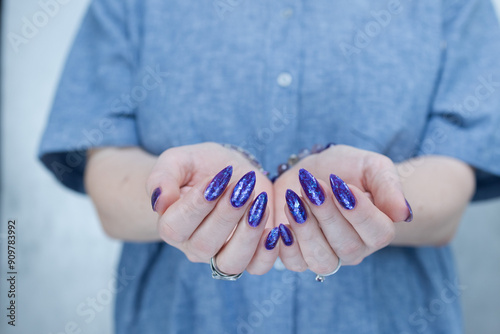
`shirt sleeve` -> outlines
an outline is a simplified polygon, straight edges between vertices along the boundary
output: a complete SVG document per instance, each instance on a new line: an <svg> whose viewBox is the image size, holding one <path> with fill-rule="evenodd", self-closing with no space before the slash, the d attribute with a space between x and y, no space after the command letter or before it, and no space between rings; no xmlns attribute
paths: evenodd
<svg viewBox="0 0 500 334"><path fill-rule="evenodd" d="M88 148L107 146L138 146L138 139L136 130L134 101L129 97L132 92L133 73L136 62L131 34L126 22L126 1L118 0L96 0L91 3L67 59L52 107L51 113L39 147L39 157L42 162L63 184L76 191L84 192L83 173L86 162L86 152Z"/></svg>
<svg viewBox="0 0 500 334"><path fill-rule="evenodd" d="M474 200L485 199L500 196L500 31L497 17L490 0L452 0L443 2L453 4L444 7L443 40L445 47L443 54L443 63L438 86L429 117L428 123L421 144L419 155L429 154L450 156L462 160L476 169L477 188Z"/></svg>

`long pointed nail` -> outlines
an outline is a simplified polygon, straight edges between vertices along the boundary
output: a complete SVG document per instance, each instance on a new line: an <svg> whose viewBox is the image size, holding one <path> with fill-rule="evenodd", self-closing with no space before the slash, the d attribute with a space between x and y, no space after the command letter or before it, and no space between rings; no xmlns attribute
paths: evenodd
<svg viewBox="0 0 500 334"><path fill-rule="evenodd" d="M413 219L413 212L411 207L407 200L405 199L406 204L409 211L409 213L408 218L404 221L407 222L411 222Z"/></svg>
<svg viewBox="0 0 500 334"><path fill-rule="evenodd" d="M261 192L254 201L248 213L248 224L253 227L257 227L261 222L263 217L264 216L267 205L268 197L266 192Z"/></svg>
<svg viewBox="0 0 500 334"><path fill-rule="evenodd" d="M280 234L279 229L278 227L274 227L269 233L265 242L265 247L267 250L271 250L275 248L277 243L279 239Z"/></svg>
<svg viewBox="0 0 500 334"><path fill-rule="evenodd" d="M288 189L286 193L286 201L290 212L297 223L302 224L307 220L307 213L305 209L305 207L302 201L298 195L293 191L289 189Z"/></svg>
<svg viewBox="0 0 500 334"><path fill-rule="evenodd" d="M231 202L232 206L238 208L242 206L246 203L253 191L256 181L256 176L254 171L251 171L243 176L238 182L235 187L232 194L231 198Z"/></svg>
<svg viewBox="0 0 500 334"><path fill-rule="evenodd" d="M332 173L330 176L330 181L333 193L338 201L345 209L350 210L354 209L356 202L355 198L351 191L347 185L342 179Z"/></svg>
<svg viewBox="0 0 500 334"><path fill-rule="evenodd" d="M325 196L323 191L317 180L311 173L304 169L300 169L299 174L299 180L304 191L306 195L311 202L317 206L319 206L323 204L325 200Z"/></svg>
<svg viewBox="0 0 500 334"><path fill-rule="evenodd" d="M151 203L153 211L157 212L156 211L156 205L161 194L161 188L159 187L153 191L151 198Z"/></svg>
<svg viewBox="0 0 500 334"><path fill-rule="evenodd" d="M282 224L280 224L279 227L280 234L283 241L286 246L290 246L293 244L294 240L293 235L291 231L286 225Z"/></svg>
<svg viewBox="0 0 500 334"><path fill-rule="evenodd" d="M231 178L233 169L232 166L228 166L218 173L213 179L207 187L204 193L205 198L209 201L212 201L216 199L223 193L229 182Z"/></svg>

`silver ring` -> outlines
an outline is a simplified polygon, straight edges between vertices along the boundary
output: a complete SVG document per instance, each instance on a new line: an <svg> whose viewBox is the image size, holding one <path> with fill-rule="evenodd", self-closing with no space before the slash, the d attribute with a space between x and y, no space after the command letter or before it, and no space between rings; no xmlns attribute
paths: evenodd
<svg viewBox="0 0 500 334"><path fill-rule="evenodd" d="M224 273L220 271L216 264L215 257L215 256L210 259L210 265L212 272L212 278L221 280L230 281L235 281L241 277L243 273L243 272L238 274L230 275Z"/></svg>
<svg viewBox="0 0 500 334"><path fill-rule="evenodd" d="M325 278L325 277L333 275L338 272L342 265L342 262L340 258L339 259L338 264L334 271L331 272L331 273L323 275L320 275L318 274L315 279L318 282L324 282Z"/></svg>

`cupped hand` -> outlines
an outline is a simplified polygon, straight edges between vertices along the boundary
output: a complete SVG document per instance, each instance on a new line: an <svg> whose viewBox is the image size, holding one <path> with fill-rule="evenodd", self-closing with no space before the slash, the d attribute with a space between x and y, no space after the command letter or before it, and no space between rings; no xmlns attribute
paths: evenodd
<svg viewBox="0 0 500 334"><path fill-rule="evenodd" d="M280 227L283 242L280 243L280 258L288 269L295 271L302 271L308 269L316 273L325 275L336 269L340 257L343 265L355 265L360 263L365 257L386 246L393 240L395 233L395 223L409 219L409 208L406 203L400 179L393 162L383 155L342 145L336 145L304 159L277 179L274 185L275 201L275 224L285 224Z"/></svg>
<svg viewBox="0 0 500 334"><path fill-rule="evenodd" d="M274 226L274 192L273 185L266 176L261 173L239 152L221 146L215 143L205 143L196 145L178 147L170 149L160 155L147 183L147 189L152 198L153 209L158 213L158 233L165 242L181 250L191 262L207 262L217 254L216 260L219 270L229 275L247 271L252 274L263 274L271 269L278 255L278 248L269 250L264 247L265 241L269 232Z"/></svg>

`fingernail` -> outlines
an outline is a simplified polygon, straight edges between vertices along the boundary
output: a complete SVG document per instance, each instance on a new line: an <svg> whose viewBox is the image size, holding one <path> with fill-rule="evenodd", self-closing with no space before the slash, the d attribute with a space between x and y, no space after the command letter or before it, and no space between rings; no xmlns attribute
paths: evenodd
<svg viewBox="0 0 500 334"><path fill-rule="evenodd" d="M411 207L407 200L405 199L406 204L409 211L409 213L408 218L404 221L407 222L411 222L413 219L413 212Z"/></svg>
<svg viewBox="0 0 500 334"><path fill-rule="evenodd" d="M228 166L218 173L213 179L207 187L204 193L205 198L209 201L212 201L216 199L223 193L229 182L231 178L233 169L232 166Z"/></svg>
<svg viewBox="0 0 500 334"><path fill-rule="evenodd" d="M268 199L267 194L266 192L261 192L254 201L248 213L248 224L253 227L257 227L260 224L265 212L267 204Z"/></svg>
<svg viewBox="0 0 500 334"><path fill-rule="evenodd" d="M245 204L252 193L255 185L256 179L255 171L251 171L243 176L236 185L234 189L230 200L233 207L239 208Z"/></svg>
<svg viewBox="0 0 500 334"><path fill-rule="evenodd" d="M324 203L325 199L324 193L319 184L317 180L311 173L304 169L300 169L299 174L299 178L301 185L310 201L317 206L319 206Z"/></svg>
<svg viewBox="0 0 500 334"><path fill-rule="evenodd" d="M351 191L347 185L342 179L332 173L330 176L330 181L333 192L335 196L338 201L345 209L350 210L354 209L356 202L355 198Z"/></svg>
<svg viewBox="0 0 500 334"><path fill-rule="evenodd" d="M159 187L153 191L151 198L151 203L153 211L157 212L156 211L156 205L160 195L161 195L161 188Z"/></svg>
<svg viewBox="0 0 500 334"><path fill-rule="evenodd" d="M274 227L269 233L265 242L265 247L267 250L271 250L274 249L279 239L280 233L279 234L279 229L278 227Z"/></svg>
<svg viewBox="0 0 500 334"><path fill-rule="evenodd" d="M280 224L279 227L279 231L282 239L285 245L288 246L292 245L294 240L293 237L293 235L289 228L285 225L284 224Z"/></svg>
<svg viewBox="0 0 500 334"><path fill-rule="evenodd" d="M307 217L307 213L305 209L305 207L302 201L298 195L293 191L289 189L288 189L286 193L286 201L290 212L294 218L297 223L302 224L306 221Z"/></svg>

